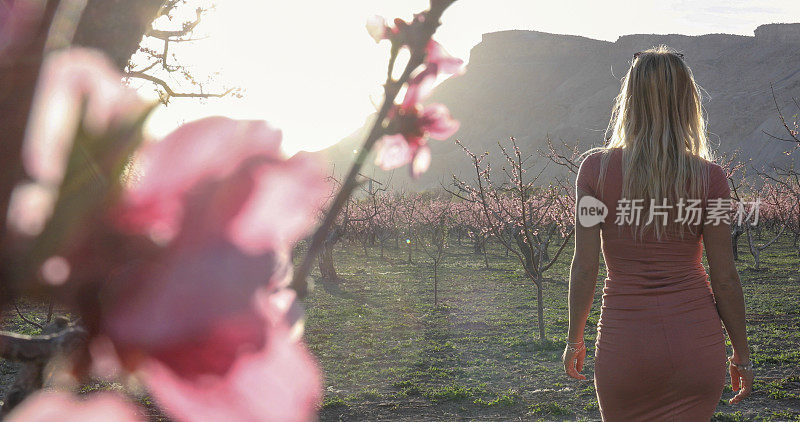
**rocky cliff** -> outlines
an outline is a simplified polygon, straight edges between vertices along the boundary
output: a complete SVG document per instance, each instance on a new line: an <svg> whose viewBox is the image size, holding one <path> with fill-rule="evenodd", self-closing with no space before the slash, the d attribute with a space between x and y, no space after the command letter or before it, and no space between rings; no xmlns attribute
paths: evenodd
<svg viewBox="0 0 800 422"><path fill-rule="evenodd" d="M771 24L758 27L753 36L713 34L699 36L638 34L622 36L615 42L600 41L583 37L517 30L485 34L481 42L472 49L465 74L448 80L438 87L429 102L443 102L461 122L461 130L453 137L480 151L494 151L497 142L513 135L528 151L535 151L547 136L574 142L577 138L585 148L602 144L613 101L619 90L620 80L628 69L633 53L664 43L683 53L705 95L704 106L707 113L713 146L719 153L739 149L757 165L786 160L786 144L769 138L764 131L781 135L770 86L774 86L781 105L794 112L788 105L792 96L800 98L800 24ZM452 141L431 141L435 158L430 170L417 185L421 187L432 186L456 173L468 174L468 161ZM360 131L327 151L340 169L362 137Z"/></svg>

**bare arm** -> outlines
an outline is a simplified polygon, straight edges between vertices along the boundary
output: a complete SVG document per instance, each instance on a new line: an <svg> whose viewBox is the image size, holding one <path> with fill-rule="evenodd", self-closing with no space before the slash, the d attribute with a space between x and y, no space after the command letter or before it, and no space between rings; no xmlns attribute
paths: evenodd
<svg viewBox="0 0 800 422"><path fill-rule="evenodd" d="M715 225L703 225L703 239L710 270L711 286L715 297L717 310L728 334L733 348L733 361L739 363L749 362L750 356L746 334L744 298L739 276L734 263L732 252L732 245L729 224L722 223Z"/></svg>
<svg viewBox="0 0 800 422"><path fill-rule="evenodd" d="M743 295L740 280L733 259L732 245L729 224L725 223L714 225L703 225L703 238L710 269L711 285L715 297L717 309L730 338L733 349L733 355L729 358L734 364L750 364L750 356L746 333L745 308ZM752 389L754 375L753 371L745 366L739 367L732 364L729 367L732 389L738 393L728 401L731 405L737 403L749 396Z"/></svg>
<svg viewBox="0 0 800 422"><path fill-rule="evenodd" d="M600 224L590 227L583 227L575 216L575 248L570 270L570 276L568 300L569 314L569 322L568 341L575 342L583 339L586 322L592 305L599 268L600 238ZM586 194L580 188L577 192L576 203Z"/></svg>

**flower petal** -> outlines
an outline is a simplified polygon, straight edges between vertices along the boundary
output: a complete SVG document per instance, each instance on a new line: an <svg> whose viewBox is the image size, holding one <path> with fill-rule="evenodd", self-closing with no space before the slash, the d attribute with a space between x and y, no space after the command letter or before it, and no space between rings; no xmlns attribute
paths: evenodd
<svg viewBox="0 0 800 422"><path fill-rule="evenodd" d="M376 15L367 20L366 26L367 30L370 35L375 41L377 43L384 39L387 39L388 30L385 18L381 16Z"/></svg>
<svg viewBox="0 0 800 422"><path fill-rule="evenodd" d="M247 159L258 156L268 159L280 159L281 132L262 121L242 121L221 117L210 117L185 124L159 142L148 145L137 159L135 170L142 177L124 193L123 205L119 210L118 222L123 230L133 233L150 233L157 231L170 238L176 234L183 214L183 198L188 191L202 181L224 178L233 172Z"/></svg>
<svg viewBox="0 0 800 422"><path fill-rule="evenodd" d="M417 178L429 168L431 161L431 153L430 148L426 145L422 145L417 151L415 155L412 163L411 172L413 178Z"/></svg>
<svg viewBox="0 0 800 422"><path fill-rule="evenodd" d="M171 247L172 251L159 261L127 273L120 271L111 281L110 289L119 291L110 299L103 331L115 344L123 361L127 361L130 368L139 362L129 360L143 354L152 356L167 364L180 376L191 378L206 374L225 374L240 354L254 352L264 344L265 338L260 328L264 325L255 310L255 293L260 286L284 286L291 274L288 251L253 256L243 253L236 247L222 240L214 241L209 240L202 244L183 244ZM186 357L191 357L190 362L183 362Z"/></svg>
<svg viewBox="0 0 800 422"><path fill-rule="evenodd" d="M292 339L289 331L283 322L284 318L274 318L283 311L275 301L262 302L273 309L262 309L264 317L272 320L267 326L268 340L264 349L257 353L241 356L228 373L221 377L208 377L202 380L190 381L177 376L165 366L152 360L142 367L145 380L156 399L170 416L180 421L209 420L226 421L308 421L314 418L321 399L321 374L315 361L303 344Z"/></svg>
<svg viewBox="0 0 800 422"><path fill-rule="evenodd" d="M384 136L379 142L377 146L376 165L385 170L391 170L402 166L410 162L413 158L413 153L404 136L397 134Z"/></svg>
<svg viewBox="0 0 800 422"><path fill-rule="evenodd" d="M52 213L57 197L57 193L55 189L51 187L47 187L40 183L24 183L16 186L12 192L8 212L7 224L13 229L19 233L30 237L34 237L41 233L47 220Z"/></svg>
<svg viewBox="0 0 800 422"><path fill-rule="evenodd" d="M456 133L460 125L458 121L452 118L449 111L445 105L436 103L425 106L420 117L423 123L423 129L431 138L439 140L444 140Z"/></svg>
<svg viewBox="0 0 800 422"><path fill-rule="evenodd" d="M426 68L416 75L409 81L406 93L403 100L402 105L403 108L408 109L413 108L431 93L436 77L435 73L430 68Z"/></svg>
<svg viewBox="0 0 800 422"><path fill-rule="evenodd" d="M136 92L120 83L122 76L105 56L93 50L81 48L73 48L53 53L46 58L42 68L32 108L28 132L23 147L23 162L29 175L41 182L53 185L59 185L65 171L72 140L79 123L82 102L87 100L84 124L92 134L99 134L106 130L115 122L143 111L146 105Z"/></svg>
<svg viewBox="0 0 800 422"><path fill-rule="evenodd" d="M41 390L23 401L8 417L8 422L47 422L56 420L60 422L101 422L108 421L127 422L146 421L139 409L134 405L126 401L118 393L104 392L90 394L88 399L80 399L72 394L61 392L47 392Z"/></svg>
<svg viewBox="0 0 800 422"><path fill-rule="evenodd" d="M315 222L319 211L328 195L328 188L325 184L325 174L321 171L324 167L323 163L316 154L300 152L288 160L275 163L267 163L257 168L254 175L255 181L254 193L250 196L240 212L229 224L227 233L230 241L249 253L260 253L275 247L295 242L304 236Z"/></svg>
<svg viewBox="0 0 800 422"><path fill-rule="evenodd" d="M463 70L463 60L452 56L437 42L433 40L430 40L426 48L426 56L425 63L436 66L436 74L460 74Z"/></svg>

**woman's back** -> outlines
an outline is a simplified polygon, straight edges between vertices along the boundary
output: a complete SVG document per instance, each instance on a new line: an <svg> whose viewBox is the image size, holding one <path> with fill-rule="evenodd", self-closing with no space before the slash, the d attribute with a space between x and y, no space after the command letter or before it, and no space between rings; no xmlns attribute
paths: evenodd
<svg viewBox="0 0 800 422"><path fill-rule="evenodd" d="M598 199L607 207L608 213L601 228L602 250L608 273L604 285L595 354L595 381L601 412L605 421L676 420L683 421L708 420L721 394L724 383L726 355L723 331L714 303L713 294L702 261L702 225L695 227L695 234L686 230L682 239L674 231L663 234L661 240L650 230L638 241L627 226L617 224L618 220L630 217L636 213L623 210L628 199L622 199L622 148L612 148L588 156L579 168L577 188ZM706 219L708 199L731 197L724 173L718 165L705 161L709 179L709 188L700 205L702 221ZM605 175L599 187L602 153L610 154ZM632 396L640 399L633 403Z"/></svg>
<svg viewBox="0 0 800 422"><path fill-rule="evenodd" d="M702 264L702 225L696 226L694 233L686 229L682 238L674 231L666 233L659 240L652 231L645 233L642 240L635 240L630 228L617 222L636 216L630 198L622 198L622 147L593 153L585 159L579 171L577 186L602 202L609 211L601 230L603 255L608 271L608 278L614 282L607 286L611 292L625 292L652 295L701 287L709 289L706 272ZM708 199L719 198L730 198L730 192L725 174L721 167L711 162L704 161L710 178L708 192L705 198L684 198L687 204L689 199L701 199L696 209L702 211L697 220L706 219ZM603 184L599 186L601 157L603 153L610 154ZM684 215L694 218L695 214L684 209ZM661 218L657 216L653 219L660 224Z"/></svg>

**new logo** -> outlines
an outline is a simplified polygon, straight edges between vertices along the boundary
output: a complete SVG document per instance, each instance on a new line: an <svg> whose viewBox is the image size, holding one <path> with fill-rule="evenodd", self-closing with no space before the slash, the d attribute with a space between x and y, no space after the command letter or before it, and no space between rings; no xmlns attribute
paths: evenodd
<svg viewBox="0 0 800 422"><path fill-rule="evenodd" d="M577 209L577 215L580 224L585 227L592 227L604 221L608 214L608 209L604 203L596 198L585 194L579 201Z"/></svg>

